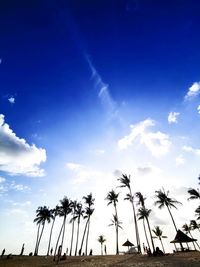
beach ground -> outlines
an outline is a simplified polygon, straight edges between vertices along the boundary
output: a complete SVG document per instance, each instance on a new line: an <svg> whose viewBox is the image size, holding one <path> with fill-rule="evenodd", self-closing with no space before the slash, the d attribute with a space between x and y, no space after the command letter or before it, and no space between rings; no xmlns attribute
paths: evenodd
<svg viewBox="0 0 200 267"><path fill-rule="evenodd" d="M149 257L145 255L117 255L99 256L77 257L67 257L67 259L63 261L59 261L58 263L53 261L53 257L37 256L38 257L20 256L14 256L13 255L11 259L7 259L5 255L4 258L0 258L0 267L51 267L55 266L66 267L200 267L200 252L186 252L182 253L170 254L166 256L158 257Z"/></svg>

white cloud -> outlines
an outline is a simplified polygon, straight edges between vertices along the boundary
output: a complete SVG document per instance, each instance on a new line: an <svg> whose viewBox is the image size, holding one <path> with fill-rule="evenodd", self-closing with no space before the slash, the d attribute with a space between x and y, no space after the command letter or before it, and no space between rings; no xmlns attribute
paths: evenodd
<svg viewBox="0 0 200 267"><path fill-rule="evenodd" d="M12 96L8 98L8 101L12 104L16 103L15 102L15 98Z"/></svg>
<svg viewBox="0 0 200 267"><path fill-rule="evenodd" d="M66 164L66 167L71 170L78 170L82 167L80 166L82 165L75 163L70 162Z"/></svg>
<svg viewBox="0 0 200 267"><path fill-rule="evenodd" d="M4 177L0 177L0 183L4 183L6 180Z"/></svg>
<svg viewBox="0 0 200 267"><path fill-rule="evenodd" d="M200 114L200 104L197 108L198 113Z"/></svg>
<svg viewBox="0 0 200 267"><path fill-rule="evenodd" d="M188 90L187 94L185 96L185 100L189 100L196 96L200 93L200 82L194 82L190 88Z"/></svg>
<svg viewBox="0 0 200 267"><path fill-rule="evenodd" d="M34 145L29 145L25 140L18 137L16 135L12 130L8 124L4 120L4 115L0 114L0 171L4 171L9 173L11 175L17 175L19 174L29 176L42 176L45 174L44 170L39 167L41 163L46 161L46 153L45 149L38 148Z"/></svg>
<svg viewBox="0 0 200 267"><path fill-rule="evenodd" d="M180 156L176 157L175 162L176 160L176 164L177 166L182 165L186 162L185 161L182 155L178 155Z"/></svg>
<svg viewBox="0 0 200 267"><path fill-rule="evenodd" d="M150 132L149 133L148 128L155 125L154 121L150 119L145 119L147 120L142 121L135 125L131 125L130 127L131 129L131 133L118 141L118 146L120 150L122 150L128 148L128 147L133 145L133 143L136 139L137 138L141 144L145 145L152 154L154 156L160 156L166 154L169 150L171 143L168 135L159 131L155 132Z"/></svg>
<svg viewBox="0 0 200 267"><path fill-rule="evenodd" d="M177 123L177 121L178 123L177 118L180 114L179 112L170 112L168 116L168 122L169 124L173 123Z"/></svg>
<svg viewBox="0 0 200 267"><path fill-rule="evenodd" d="M192 153L198 156L200 156L200 149L196 149L189 146L183 146L182 148L184 151Z"/></svg>

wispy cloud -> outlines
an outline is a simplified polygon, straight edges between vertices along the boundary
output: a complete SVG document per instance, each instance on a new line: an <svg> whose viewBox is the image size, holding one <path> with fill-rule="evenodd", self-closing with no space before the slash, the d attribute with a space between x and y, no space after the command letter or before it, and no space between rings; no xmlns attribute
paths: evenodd
<svg viewBox="0 0 200 267"><path fill-rule="evenodd" d="M124 137L118 141L118 146L120 150L126 149L131 146L132 146L137 139L139 143L145 145L147 149L151 152L153 156L160 156L166 154L169 150L171 143L168 135L159 131L155 132L151 132L147 129L150 127L155 126L155 122L154 121L150 119L145 119L147 120L142 121L135 125L130 125L131 130L130 134Z"/></svg>
<svg viewBox="0 0 200 267"><path fill-rule="evenodd" d="M184 98L186 100L190 100L194 98L195 96L199 95L200 91L200 82L194 82L190 88L189 88L187 93Z"/></svg>
<svg viewBox="0 0 200 267"><path fill-rule="evenodd" d="M9 181L2 177L0 177L0 195L2 195L7 194L7 193L12 191L19 192L24 192L22 193L28 192L30 191L30 187L26 185L16 183L16 181L12 180L13 181Z"/></svg>
<svg viewBox="0 0 200 267"><path fill-rule="evenodd" d="M190 146L183 146L182 148L184 151L192 153L198 156L200 156L200 149L193 148Z"/></svg>
<svg viewBox="0 0 200 267"><path fill-rule="evenodd" d="M177 117L181 114L178 112L170 112L168 116L168 122L169 124L176 123L178 122Z"/></svg>
<svg viewBox="0 0 200 267"><path fill-rule="evenodd" d="M8 101L12 104L16 103L15 102L15 98L12 96L8 98Z"/></svg>
<svg viewBox="0 0 200 267"><path fill-rule="evenodd" d="M200 114L200 104L197 108L198 113Z"/></svg>
<svg viewBox="0 0 200 267"><path fill-rule="evenodd" d="M34 145L29 145L25 140L18 137L16 135L12 130L8 124L4 120L4 115L0 114L0 171L4 171L9 173L11 175L15 175L38 176L42 176L45 174L44 170L39 167L41 163L46 161L46 153L45 149L38 148Z"/></svg>
<svg viewBox="0 0 200 267"><path fill-rule="evenodd" d="M93 78L95 88L98 90L98 96L101 101L102 104L105 108L110 117L110 118L117 117L119 112L118 109L117 104L112 97L110 92L108 84L104 83L101 76L100 75L92 63L88 55L85 55L86 60L88 64L92 74L92 80Z"/></svg>

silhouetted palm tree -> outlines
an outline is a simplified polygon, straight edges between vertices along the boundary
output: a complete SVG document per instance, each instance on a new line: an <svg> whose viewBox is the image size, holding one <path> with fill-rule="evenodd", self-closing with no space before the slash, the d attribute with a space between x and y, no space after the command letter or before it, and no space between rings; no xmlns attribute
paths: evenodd
<svg viewBox="0 0 200 267"><path fill-rule="evenodd" d="M106 240L104 236L102 235L100 235L98 239L98 241L101 245L101 255L103 255L103 244Z"/></svg>
<svg viewBox="0 0 200 267"><path fill-rule="evenodd" d="M188 200L200 199L200 193L198 189L197 190L192 188L188 189L188 191L189 195L190 193L190 198L189 196Z"/></svg>
<svg viewBox="0 0 200 267"><path fill-rule="evenodd" d="M159 239L164 253L165 253L164 246L163 245L162 238L167 238L167 236L163 236L163 232L160 228L159 226L155 226L155 229L152 229L152 230L155 235L156 236L152 238L158 238Z"/></svg>
<svg viewBox="0 0 200 267"><path fill-rule="evenodd" d="M77 232L76 241L75 256L77 255L78 244L79 236L79 229L81 217L83 217L85 211L83 210L82 205L83 204L79 203L77 204L76 213L74 217L74 220L78 219L77 220Z"/></svg>
<svg viewBox="0 0 200 267"><path fill-rule="evenodd" d="M200 220L200 205L195 211L197 218L197 220Z"/></svg>
<svg viewBox="0 0 200 267"><path fill-rule="evenodd" d="M115 226L116 236L116 254L119 254L118 241L118 231L120 227L122 230L122 225L121 227L122 222L120 221L119 220L116 214L114 216L113 214L113 219L111 219L111 224L108 225L111 226Z"/></svg>
<svg viewBox="0 0 200 267"><path fill-rule="evenodd" d="M128 176L125 174L121 174L123 175L119 178L117 179L119 180L121 184L120 187L124 187L128 188L129 192L127 195L127 197L125 199L130 201L132 205L133 213L134 217L135 229L136 239L138 250L140 253L141 251L141 247L140 243L139 232L137 222L136 213L134 203L134 196L133 196L130 184L130 175Z"/></svg>
<svg viewBox="0 0 200 267"><path fill-rule="evenodd" d="M59 207L58 205L54 208L56 209L51 209L50 212L51 219L53 219L52 225L51 227L49 239L47 253L47 257L49 254L51 242L52 233L55 221L56 218L59 213Z"/></svg>
<svg viewBox="0 0 200 267"><path fill-rule="evenodd" d="M153 240L150 226L149 219L148 219L151 212L151 209L148 209L144 207L141 207L140 209L139 207L138 214L137 213L139 221L140 219L144 219L142 220L146 219L147 225L148 227L151 240L153 251L155 251L155 248Z"/></svg>
<svg viewBox="0 0 200 267"><path fill-rule="evenodd" d="M84 219L86 219L86 222L83 235L81 243L81 246L79 251L80 255L82 252L83 244L85 239L86 231L87 231L86 241L85 254L86 256L87 254L87 249L89 233L90 225L90 218L94 211L94 209L92 207L94 203L94 199L95 200L92 196L92 193L91 193L88 195L83 197L84 201L85 199L85 204L87 205L85 209L85 214Z"/></svg>
<svg viewBox="0 0 200 267"><path fill-rule="evenodd" d="M193 237L191 233L192 227L189 225L185 223L182 227L183 231L187 234L188 234L188 232L193 240ZM195 250L196 250L196 247L194 242L192 242Z"/></svg>
<svg viewBox="0 0 200 267"><path fill-rule="evenodd" d="M70 199L68 199L65 195L64 198L61 200L60 201L61 206L60 207L59 212L59 216L62 217L63 217L63 221L59 234L57 241L55 250L54 255L54 261L55 259L55 258L57 251L59 240L62 233L61 248L61 254L62 252L63 244L65 232L65 228L67 215L71 213L72 209L72 203Z"/></svg>
<svg viewBox="0 0 200 267"><path fill-rule="evenodd" d="M86 215L88 223L87 226L87 231L86 240L85 255L87 255L88 241L89 237L90 223L91 215L93 214L94 210L95 209L91 207L95 204L94 203L95 199L93 197L91 192L89 195L83 197L84 200L86 205L87 205L85 215L86 213L85 217Z"/></svg>
<svg viewBox="0 0 200 267"><path fill-rule="evenodd" d="M200 231L200 226L195 220L191 220L190 223L191 229L194 230L198 229L199 233Z"/></svg>
<svg viewBox="0 0 200 267"><path fill-rule="evenodd" d="M74 226L76 218L77 218L76 215L77 201L72 201L72 217L70 221L71 224L72 222L72 228L71 239L71 243L69 255L71 256L72 254L73 241L74 233Z"/></svg>
<svg viewBox="0 0 200 267"><path fill-rule="evenodd" d="M43 233L46 220L49 223L51 219L51 214L49 209L45 206L42 207L38 207L38 209L36 211L36 218L34 220L38 226L37 236L35 250L34 255L37 256L38 254L39 246ZM40 229L41 225L42 227L41 232Z"/></svg>
<svg viewBox="0 0 200 267"><path fill-rule="evenodd" d="M117 223L118 221L117 205L119 193L115 193L115 192L116 191L112 190L109 192L108 193L106 197L106 201L107 199L108 203L107 205L113 204L114 205L115 213L114 218L116 221ZM116 254L119 254L119 250L118 237L118 232L119 224L116 223L115 225L116 229Z"/></svg>
<svg viewBox="0 0 200 267"><path fill-rule="evenodd" d="M162 209L162 208L166 206L170 215L171 218L176 231L178 230L173 217L171 212L171 208L173 208L177 209L175 205L178 204L182 204L182 203L176 200L169 197L169 191L165 192L164 189L162 190L155 191L156 195L155 196L157 199L154 204L158 206L158 208ZM182 243L181 242L180 244L182 251L183 249Z"/></svg>

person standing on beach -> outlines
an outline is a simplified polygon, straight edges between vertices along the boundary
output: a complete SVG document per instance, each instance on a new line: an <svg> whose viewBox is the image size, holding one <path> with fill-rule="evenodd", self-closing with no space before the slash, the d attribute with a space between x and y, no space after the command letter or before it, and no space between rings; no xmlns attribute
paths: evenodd
<svg viewBox="0 0 200 267"><path fill-rule="evenodd" d="M2 252L1 257L3 257L5 253L5 247Z"/></svg>

